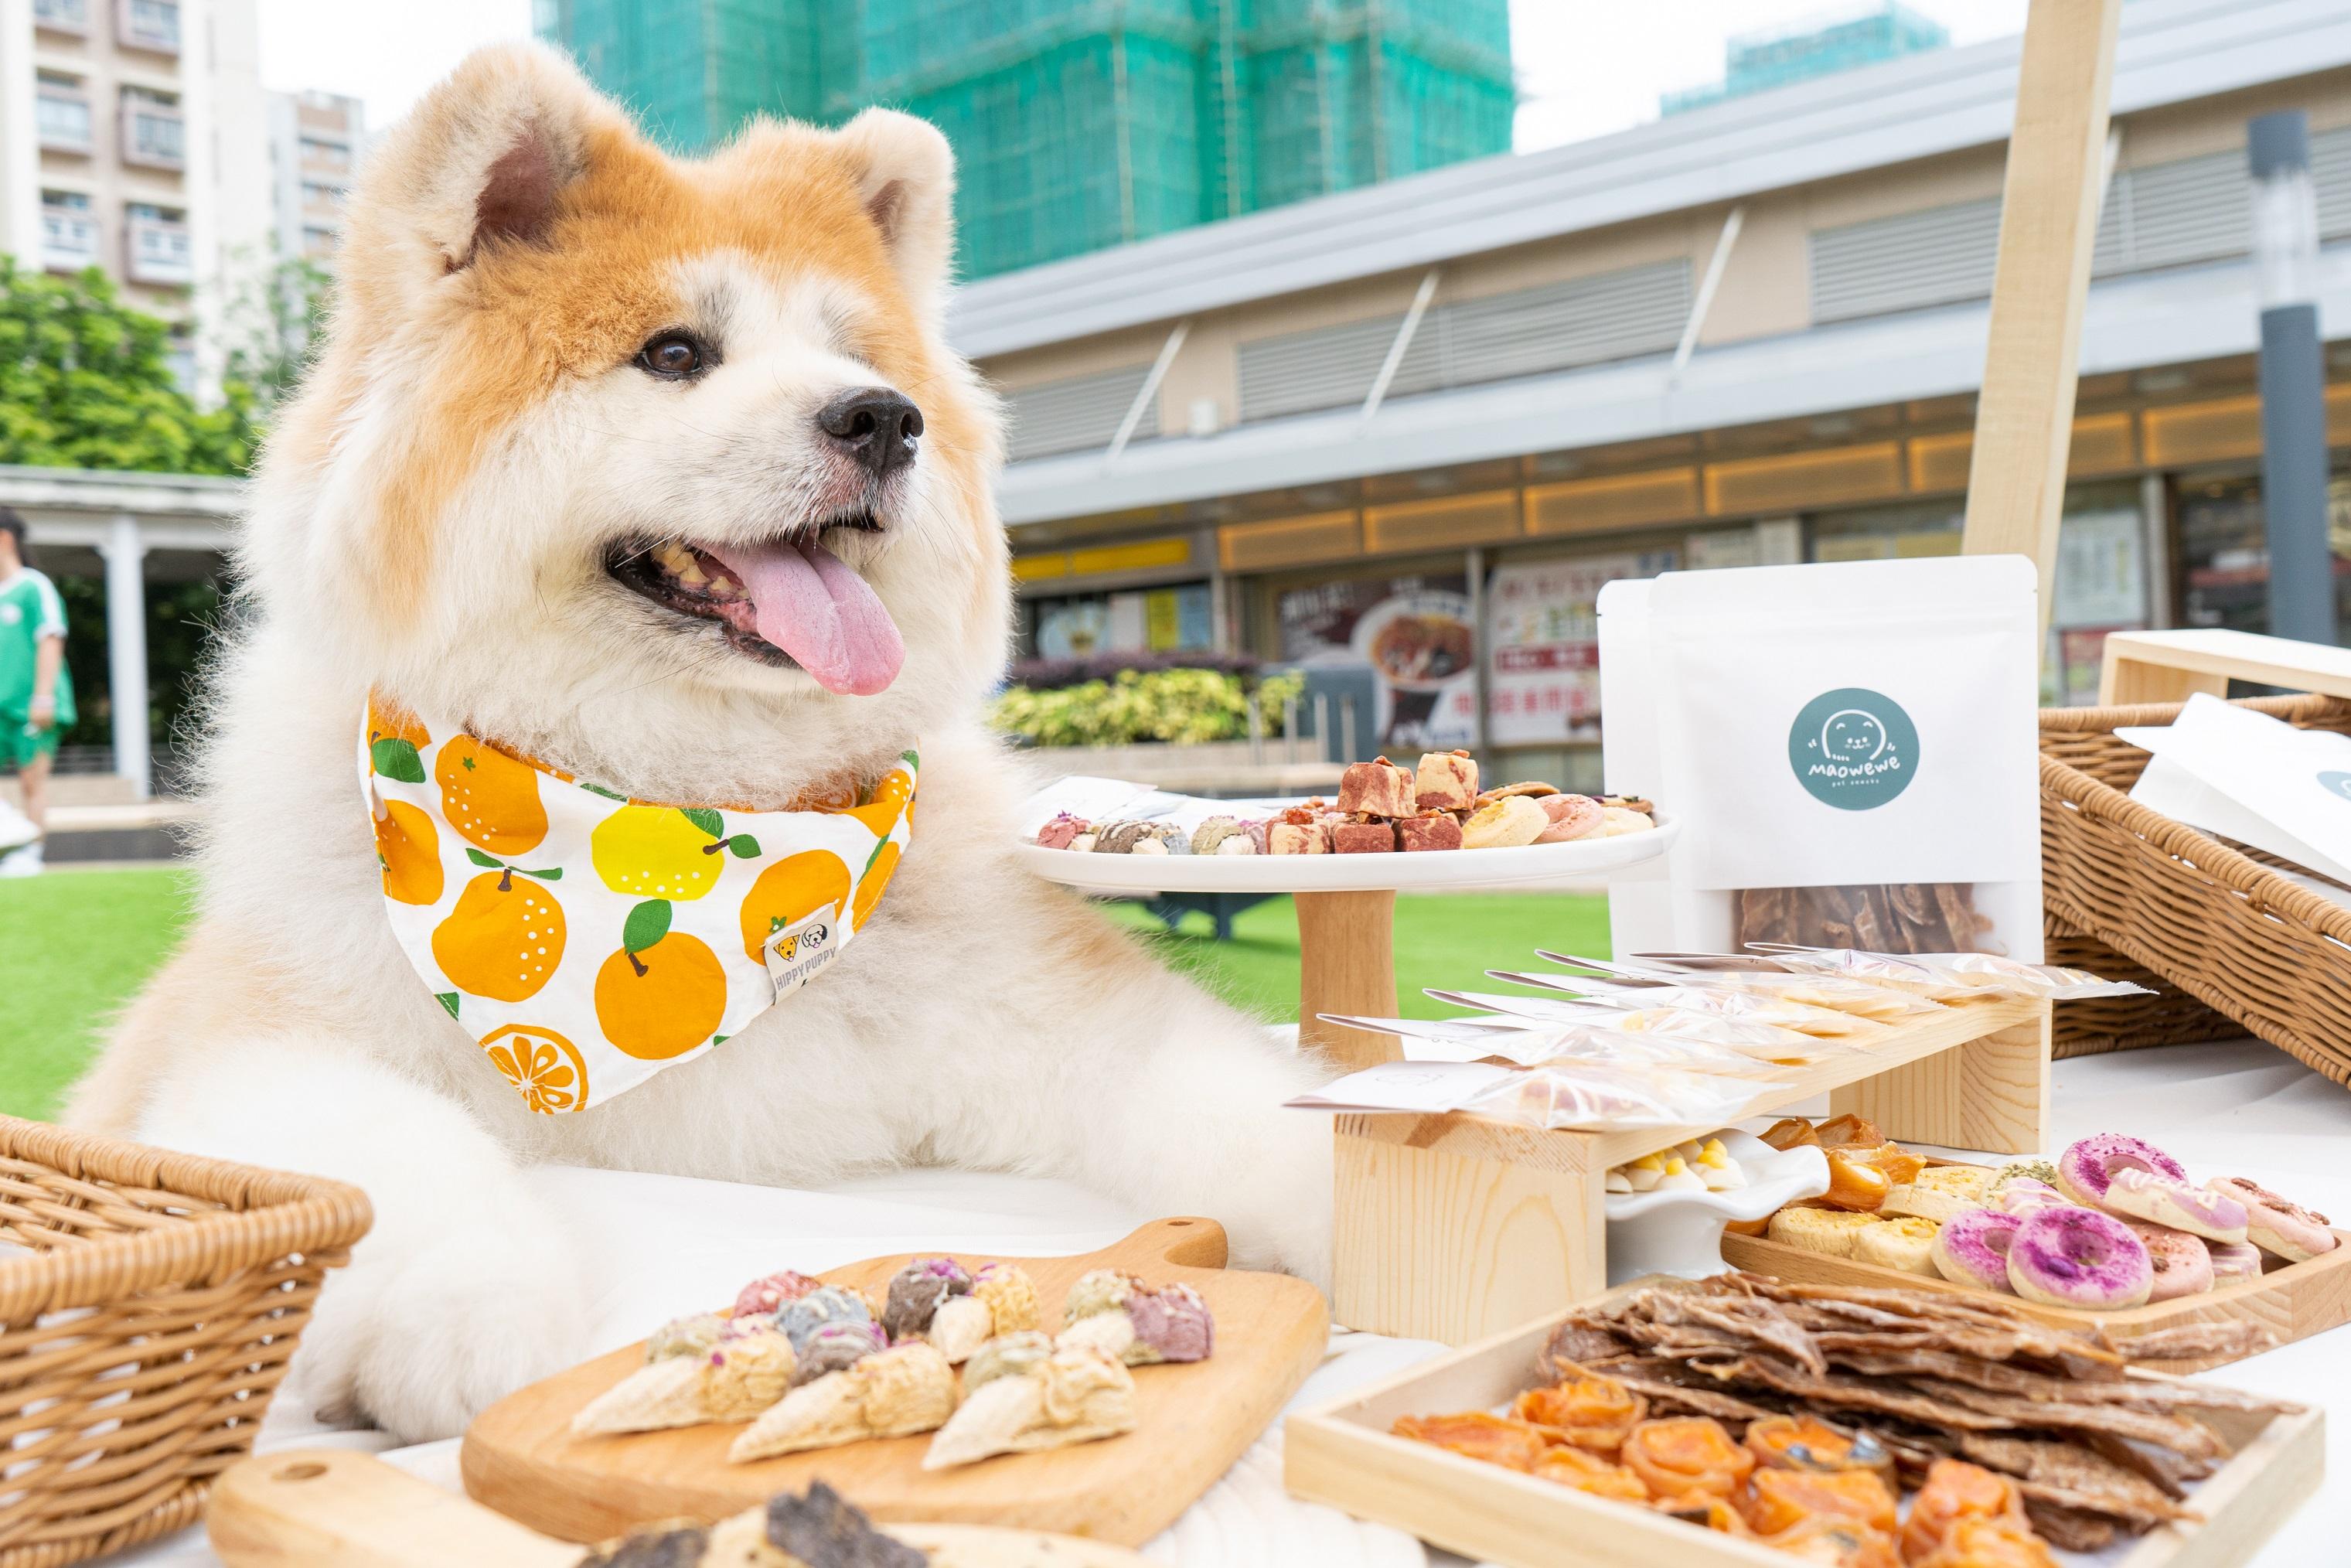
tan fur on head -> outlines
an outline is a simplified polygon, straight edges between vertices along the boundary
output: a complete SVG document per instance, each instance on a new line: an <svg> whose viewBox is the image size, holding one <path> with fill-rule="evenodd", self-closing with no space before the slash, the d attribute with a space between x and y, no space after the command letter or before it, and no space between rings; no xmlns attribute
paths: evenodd
<svg viewBox="0 0 2351 1568"><path fill-rule="evenodd" d="M1005 542L987 495L999 450L992 402L941 336L952 249L953 155L935 129L902 114L870 110L840 132L763 120L705 160L673 160L649 143L559 56L532 45L476 53L391 132L369 162L350 204L340 299L325 354L266 453L247 570L275 612L315 616L322 644L346 646L371 679L449 708L470 706L521 673L584 699L604 686L817 697L807 679L723 655L611 591L599 552L626 536L742 539L818 517L847 493L812 421L827 398L865 385L903 391L922 411L921 453L883 530L832 542L883 600L909 643L905 675L862 714L916 729L927 710L981 694L1003 661L1009 608ZM722 352L705 385L657 386L631 364L652 336L679 327L705 333Z"/></svg>

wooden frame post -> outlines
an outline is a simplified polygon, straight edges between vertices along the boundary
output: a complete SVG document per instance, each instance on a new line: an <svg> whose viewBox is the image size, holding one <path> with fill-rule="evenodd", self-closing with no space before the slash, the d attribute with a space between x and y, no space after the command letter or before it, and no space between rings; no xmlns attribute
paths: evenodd
<svg viewBox="0 0 2351 1568"><path fill-rule="evenodd" d="M2121 0L2032 0L2022 47L2013 130L2008 150L1985 369L1972 450L1963 546L1967 553L2022 553L2036 564L2043 642L2051 612L2056 548L2073 423L2082 319L2103 193L2110 89Z"/></svg>

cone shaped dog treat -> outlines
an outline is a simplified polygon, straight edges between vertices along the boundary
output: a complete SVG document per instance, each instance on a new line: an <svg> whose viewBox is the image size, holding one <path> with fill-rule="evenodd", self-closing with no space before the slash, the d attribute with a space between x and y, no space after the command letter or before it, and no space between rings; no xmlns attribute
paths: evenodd
<svg viewBox="0 0 2351 1568"><path fill-rule="evenodd" d="M939 1428L956 1409L956 1374L936 1347L919 1340L865 1356L842 1371L831 1373L791 1391L737 1438L728 1452L730 1461L741 1462L875 1437L904 1436Z"/></svg>
<svg viewBox="0 0 2351 1568"><path fill-rule="evenodd" d="M974 1393L935 1437L922 1465L929 1470L971 1463L998 1454L1039 1450L1112 1437L1134 1428L1133 1377L1120 1362L1090 1348L1062 1347L1022 1374L996 1377Z"/></svg>
<svg viewBox="0 0 2351 1568"><path fill-rule="evenodd" d="M893 1341L919 1337L929 1328L936 1312L952 1298L969 1295L973 1279L961 1264L949 1258L917 1258L906 1265L889 1282L881 1324Z"/></svg>
<svg viewBox="0 0 2351 1568"><path fill-rule="evenodd" d="M718 1313L700 1313L676 1319L658 1329L645 1343L645 1359L648 1364L677 1357L697 1357L710 1353L727 1331L730 1319Z"/></svg>
<svg viewBox="0 0 2351 1568"><path fill-rule="evenodd" d="M812 1277L788 1270L765 1276L747 1284L738 1295L731 1314L737 1317L777 1313L785 1306L821 1288L823 1282Z"/></svg>
<svg viewBox="0 0 2351 1568"><path fill-rule="evenodd" d="M586 1406L573 1419L570 1429L579 1434L638 1432L718 1422L748 1420L784 1397L799 1357L785 1334L765 1326L737 1333L731 1327L707 1353L697 1356L674 1355L645 1365Z"/></svg>
<svg viewBox="0 0 2351 1568"><path fill-rule="evenodd" d="M817 1479L804 1498L788 1493L710 1526L660 1524L642 1528L622 1540L591 1552L580 1568L921 1568L931 1560L925 1553L874 1529L867 1516Z"/></svg>
<svg viewBox="0 0 2351 1568"><path fill-rule="evenodd" d="M1129 1365L1205 1360L1213 1350L1214 1318L1197 1291L1179 1282L1155 1291L1132 1277L1101 1270L1082 1277L1071 1290L1067 1309L1069 1323L1056 1342L1060 1347L1081 1346L1098 1350Z"/></svg>
<svg viewBox="0 0 2351 1568"><path fill-rule="evenodd" d="M979 1347L964 1364L964 1391L967 1398L986 1384L1000 1377L1024 1375L1052 1354L1055 1346L1051 1336L1034 1329L1016 1332L989 1341Z"/></svg>
<svg viewBox="0 0 2351 1568"><path fill-rule="evenodd" d="M789 1386L794 1389L826 1375L844 1369L888 1346L887 1335L879 1324L845 1321L824 1323L808 1336Z"/></svg>
<svg viewBox="0 0 2351 1568"><path fill-rule="evenodd" d="M872 1322L875 1317L869 1302L858 1292L826 1284L787 1304L777 1315L777 1326L790 1342L797 1354L812 1333L829 1322Z"/></svg>

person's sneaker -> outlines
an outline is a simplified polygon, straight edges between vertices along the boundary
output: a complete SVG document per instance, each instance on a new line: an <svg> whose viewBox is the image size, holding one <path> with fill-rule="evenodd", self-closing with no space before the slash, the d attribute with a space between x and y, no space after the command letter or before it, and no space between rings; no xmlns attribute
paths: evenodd
<svg viewBox="0 0 2351 1568"><path fill-rule="evenodd" d="M41 874L45 868L43 844L37 840L0 856L0 878L30 877Z"/></svg>
<svg viewBox="0 0 2351 1568"><path fill-rule="evenodd" d="M5 800L0 800L0 853L35 842L43 836L43 830Z"/></svg>

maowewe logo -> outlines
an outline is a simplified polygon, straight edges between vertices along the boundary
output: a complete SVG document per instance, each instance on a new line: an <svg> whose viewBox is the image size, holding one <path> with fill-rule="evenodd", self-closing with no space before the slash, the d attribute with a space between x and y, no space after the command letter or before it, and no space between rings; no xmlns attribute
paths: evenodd
<svg viewBox="0 0 2351 1568"><path fill-rule="evenodd" d="M2317 783L2327 791L2344 799L2351 800L2351 773L2338 770L2324 770L2315 775Z"/></svg>
<svg viewBox="0 0 2351 1568"><path fill-rule="evenodd" d="M1903 793L1917 770L1919 747L1917 730L1906 710L1890 697L1866 688L1848 687L1823 692L1803 706L1792 725L1788 743L1790 763L1800 784L1815 799L1840 810L1865 810L1886 804Z"/></svg>

